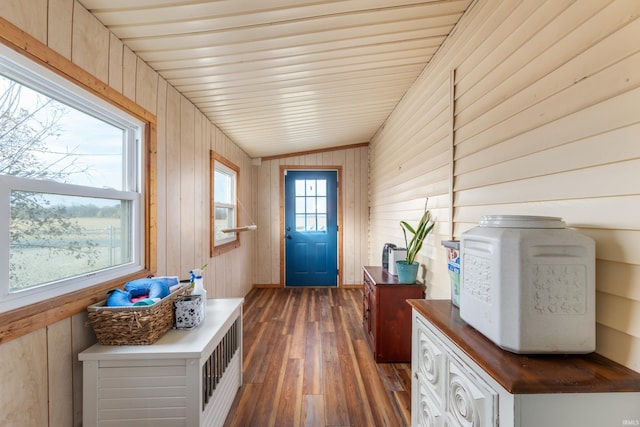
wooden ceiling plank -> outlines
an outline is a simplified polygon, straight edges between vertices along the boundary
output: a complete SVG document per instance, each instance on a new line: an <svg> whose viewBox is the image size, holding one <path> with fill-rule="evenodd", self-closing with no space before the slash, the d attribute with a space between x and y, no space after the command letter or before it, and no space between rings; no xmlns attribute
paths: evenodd
<svg viewBox="0 0 640 427"><path fill-rule="evenodd" d="M473 0L271 0L267 1L191 0L78 0L145 62L192 102L214 123L252 157L368 142L383 123L406 91L428 63Z"/></svg>

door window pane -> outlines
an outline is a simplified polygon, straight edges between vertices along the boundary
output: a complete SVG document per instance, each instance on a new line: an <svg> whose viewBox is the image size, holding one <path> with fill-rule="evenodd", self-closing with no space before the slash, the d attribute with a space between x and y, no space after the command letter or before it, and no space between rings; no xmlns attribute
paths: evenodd
<svg viewBox="0 0 640 427"><path fill-rule="evenodd" d="M318 213L327 213L327 202L326 197L318 197L316 201L316 208Z"/></svg>
<svg viewBox="0 0 640 427"><path fill-rule="evenodd" d="M307 214L311 214L316 212L316 199L313 197L307 197L306 200L306 212Z"/></svg>
<svg viewBox="0 0 640 427"><path fill-rule="evenodd" d="M296 215L296 231L300 232L305 231L306 225L305 221L306 215Z"/></svg>
<svg viewBox="0 0 640 427"><path fill-rule="evenodd" d="M317 231L316 224L316 217L313 215L307 215L306 218L306 231Z"/></svg>
<svg viewBox="0 0 640 427"><path fill-rule="evenodd" d="M306 196L310 197L316 195L316 181L314 180L306 180Z"/></svg>
<svg viewBox="0 0 640 427"><path fill-rule="evenodd" d="M325 214L320 214L318 215L317 216L317 230L320 231L327 231L327 215Z"/></svg>
<svg viewBox="0 0 640 427"><path fill-rule="evenodd" d="M326 231L327 195L327 181L311 179L307 180L302 179L295 181L296 197L295 209L296 217L296 230L312 232L319 231Z"/></svg>

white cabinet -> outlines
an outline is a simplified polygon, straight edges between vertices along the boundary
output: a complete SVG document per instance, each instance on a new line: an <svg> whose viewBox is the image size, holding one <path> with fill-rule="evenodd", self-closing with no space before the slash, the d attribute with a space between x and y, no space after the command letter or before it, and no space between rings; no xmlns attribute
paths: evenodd
<svg viewBox="0 0 640 427"><path fill-rule="evenodd" d="M573 426L590 427L640 425L640 374L594 353L587 355L546 355L530 356L514 354L501 349L465 323L459 316L458 309L447 300L409 300L413 310L412 337L412 427L452 426L473 426L560 427Z"/></svg>
<svg viewBox="0 0 640 427"><path fill-rule="evenodd" d="M421 316L414 314L413 333L414 342L412 360L413 374L412 395L417 397L414 404L417 410L412 411L412 422L414 426L497 426L497 393L479 377L432 333Z"/></svg>
<svg viewBox="0 0 640 427"><path fill-rule="evenodd" d="M79 360L83 362L83 426L150 426L155 427L172 426L222 426L238 390L242 383L242 298L232 299L211 299L207 301L207 312L204 322L192 330L171 330L152 345L109 346L97 344L79 354Z"/></svg>

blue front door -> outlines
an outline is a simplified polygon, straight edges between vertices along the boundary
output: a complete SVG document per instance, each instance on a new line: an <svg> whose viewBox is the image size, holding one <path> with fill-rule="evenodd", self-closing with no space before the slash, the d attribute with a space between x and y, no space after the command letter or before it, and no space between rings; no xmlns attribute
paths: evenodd
<svg viewBox="0 0 640 427"><path fill-rule="evenodd" d="M336 286L338 273L337 260L337 171L330 171L288 170L285 177L285 286Z"/></svg>

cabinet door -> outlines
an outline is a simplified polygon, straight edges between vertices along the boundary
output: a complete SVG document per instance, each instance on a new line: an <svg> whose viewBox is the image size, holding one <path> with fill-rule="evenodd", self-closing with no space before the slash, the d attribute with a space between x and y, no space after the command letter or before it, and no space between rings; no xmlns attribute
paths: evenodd
<svg viewBox="0 0 640 427"><path fill-rule="evenodd" d="M443 417L438 405L434 404L433 400L426 384L421 378L416 381L417 385L417 390L412 391L416 397L414 400L416 409L412 415L412 421L413 427L439 427L443 425Z"/></svg>
<svg viewBox="0 0 640 427"><path fill-rule="evenodd" d="M497 426L498 393L473 372L477 367L468 365L456 355L454 347L449 347L449 341L444 341L435 334L419 314L414 311L412 327L412 420L413 426L482 427Z"/></svg>
<svg viewBox="0 0 640 427"><path fill-rule="evenodd" d="M446 379L445 364L445 354L441 347L436 344L437 340L418 316L414 316L412 330L412 369L413 373L412 396L412 424L416 427L429 427L442 426L444 421L441 409L443 405L444 383Z"/></svg>
<svg viewBox="0 0 640 427"><path fill-rule="evenodd" d="M414 342L417 351L415 365L416 374L425 384L434 401L440 406L444 390L445 370L445 355L441 347L436 344L437 339L418 318L415 323L416 329L416 334Z"/></svg>
<svg viewBox="0 0 640 427"><path fill-rule="evenodd" d="M448 371L446 401L446 409L447 425L456 426L482 427L497 426L497 408L498 394L494 391L479 378L474 375L471 368L461 362L453 355L448 356Z"/></svg>

